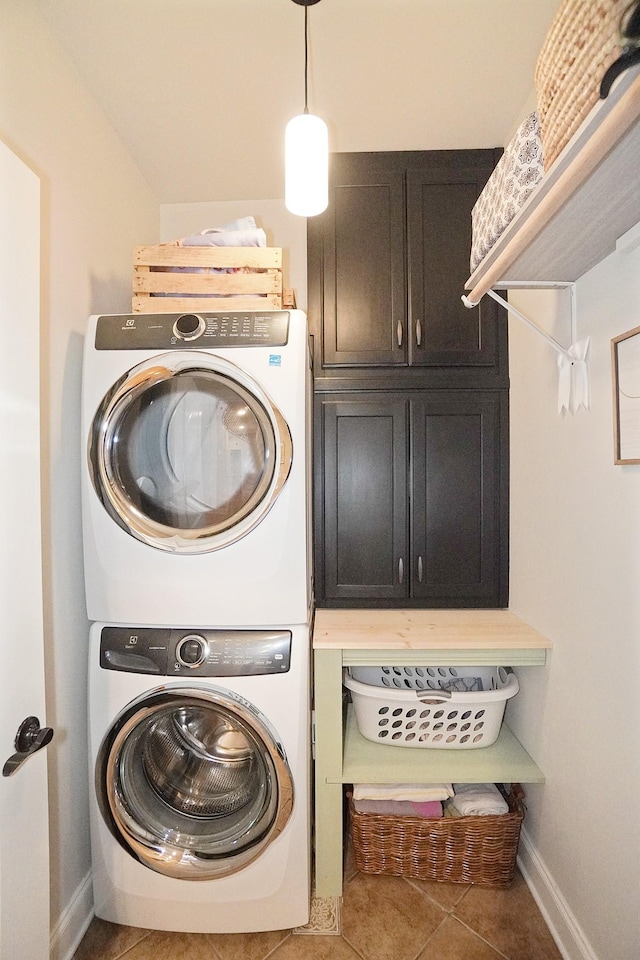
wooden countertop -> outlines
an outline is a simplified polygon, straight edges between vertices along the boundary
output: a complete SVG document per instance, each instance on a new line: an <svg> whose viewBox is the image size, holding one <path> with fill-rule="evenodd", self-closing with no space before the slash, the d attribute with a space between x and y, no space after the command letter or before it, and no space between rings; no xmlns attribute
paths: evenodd
<svg viewBox="0 0 640 960"><path fill-rule="evenodd" d="M551 649L551 641L507 610L495 609L436 610L432 609L317 609L315 616L313 643L314 649L361 649L376 650L451 649L482 650Z"/></svg>

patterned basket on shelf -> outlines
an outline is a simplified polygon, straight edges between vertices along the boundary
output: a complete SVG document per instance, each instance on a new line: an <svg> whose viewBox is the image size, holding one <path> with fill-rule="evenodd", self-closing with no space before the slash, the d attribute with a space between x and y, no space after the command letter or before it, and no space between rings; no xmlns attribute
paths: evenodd
<svg viewBox="0 0 640 960"><path fill-rule="evenodd" d="M524 817L524 794L519 784L512 784L508 797L509 813L497 815L429 818L358 813L350 799L350 822L355 861L358 871L370 874L388 874L415 879L505 887L513 880L521 827Z"/></svg>
<svg viewBox="0 0 640 960"><path fill-rule="evenodd" d="M604 74L621 52L619 24L628 0L564 0L556 14L539 55L535 72L537 109L540 125L545 171L549 168L598 100L600 84Z"/></svg>

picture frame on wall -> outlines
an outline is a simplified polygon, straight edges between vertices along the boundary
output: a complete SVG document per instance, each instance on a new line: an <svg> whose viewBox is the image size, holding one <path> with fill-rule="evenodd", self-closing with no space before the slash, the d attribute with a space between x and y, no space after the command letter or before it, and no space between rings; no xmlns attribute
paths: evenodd
<svg viewBox="0 0 640 960"><path fill-rule="evenodd" d="M640 464L640 326L620 335L611 340L614 419L614 464Z"/></svg>

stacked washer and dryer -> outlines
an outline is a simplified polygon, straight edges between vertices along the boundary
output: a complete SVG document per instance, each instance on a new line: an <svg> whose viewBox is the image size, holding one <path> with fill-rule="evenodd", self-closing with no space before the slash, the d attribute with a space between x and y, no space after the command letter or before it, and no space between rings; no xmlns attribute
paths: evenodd
<svg viewBox="0 0 640 960"><path fill-rule="evenodd" d="M86 597L90 629L89 705L92 857L96 916L118 923L182 932L244 932L288 928L308 922L310 883L310 621L312 602L310 540L310 358L305 314L298 310L232 313L112 315L90 317L85 346L82 420L87 453L82 482Z"/></svg>

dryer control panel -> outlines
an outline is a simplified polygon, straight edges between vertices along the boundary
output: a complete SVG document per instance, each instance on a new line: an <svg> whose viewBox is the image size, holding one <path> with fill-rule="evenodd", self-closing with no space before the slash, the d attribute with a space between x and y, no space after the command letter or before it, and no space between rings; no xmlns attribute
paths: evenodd
<svg viewBox="0 0 640 960"><path fill-rule="evenodd" d="M289 311L270 311L222 312L137 314L127 315L104 315L97 318L95 341L95 350L216 349L234 347L273 347L286 345L288 341Z"/></svg>
<svg viewBox="0 0 640 960"><path fill-rule="evenodd" d="M100 666L105 669L163 676L231 677L283 673L289 671L292 635L290 631L156 628L132 627L103 627L100 639Z"/></svg>

